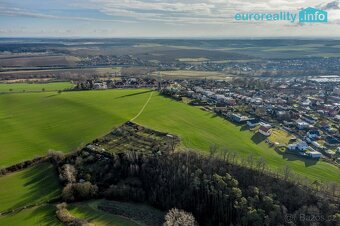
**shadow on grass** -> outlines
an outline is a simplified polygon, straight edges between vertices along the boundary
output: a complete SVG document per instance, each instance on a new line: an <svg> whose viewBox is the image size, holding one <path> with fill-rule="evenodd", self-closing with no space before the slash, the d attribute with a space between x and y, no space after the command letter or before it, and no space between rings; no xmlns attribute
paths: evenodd
<svg viewBox="0 0 340 226"><path fill-rule="evenodd" d="M37 207L33 207L10 213L7 214L0 217L0 222L4 221L4 222L8 223L5 225L10 225L10 223L14 223L11 225L46 225L55 226L59 225L62 226L61 222L57 219L56 214L56 209L54 205L50 204L46 205L45 205Z"/></svg>
<svg viewBox="0 0 340 226"><path fill-rule="evenodd" d="M145 91L134 93L121 96L114 98L117 99L124 98L134 96L143 94L152 92L154 90L148 90L146 91Z"/></svg>
<svg viewBox="0 0 340 226"><path fill-rule="evenodd" d="M51 205L46 205L48 206L43 206L35 208L30 215L29 218L35 218L40 215L41 215L40 219L36 222L34 222L38 225L46 225L53 226L62 225L56 216L56 210L55 206Z"/></svg>
<svg viewBox="0 0 340 226"><path fill-rule="evenodd" d="M249 130L249 127L247 125L243 125L240 127L240 131L244 131Z"/></svg>
<svg viewBox="0 0 340 226"><path fill-rule="evenodd" d="M214 118L220 117L218 115L213 113L214 114L209 117Z"/></svg>
<svg viewBox="0 0 340 226"><path fill-rule="evenodd" d="M19 208L31 204L41 203L57 197L60 195L60 186L58 178L55 170L51 164L43 163L24 170L20 176L27 180L23 185L23 189L27 190L22 196L19 201L12 206L11 209Z"/></svg>
<svg viewBox="0 0 340 226"><path fill-rule="evenodd" d="M316 164L319 160L307 158L307 157L298 156L294 154L284 151L278 150L280 149L275 148L275 151L280 155L281 155L284 160L289 161L300 161L304 162L306 168L307 167L312 166Z"/></svg>
<svg viewBox="0 0 340 226"><path fill-rule="evenodd" d="M61 94L52 94L47 96L44 98L49 98L60 95Z"/></svg>
<svg viewBox="0 0 340 226"><path fill-rule="evenodd" d="M255 144L258 144L266 140L267 138L267 137L263 135L258 132L254 134L251 139Z"/></svg>

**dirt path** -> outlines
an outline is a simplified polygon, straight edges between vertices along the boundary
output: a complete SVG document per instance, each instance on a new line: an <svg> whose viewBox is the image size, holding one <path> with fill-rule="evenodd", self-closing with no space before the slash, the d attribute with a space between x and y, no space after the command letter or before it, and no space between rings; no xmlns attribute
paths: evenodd
<svg viewBox="0 0 340 226"><path fill-rule="evenodd" d="M149 98L148 99L141 109L137 115L130 120L132 122L138 118L143 112L146 107L150 101L152 97L153 93L153 90L150 94Z"/></svg>

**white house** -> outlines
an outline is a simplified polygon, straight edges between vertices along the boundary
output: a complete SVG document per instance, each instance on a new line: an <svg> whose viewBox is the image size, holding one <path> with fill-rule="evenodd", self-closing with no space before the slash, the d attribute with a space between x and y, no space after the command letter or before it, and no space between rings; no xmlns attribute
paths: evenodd
<svg viewBox="0 0 340 226"><path fill-rule="evenodd" d="M311 103L312 102L308 99L304 100L306 101L301 102L301 105L304 106L309 106Z"/></svg>
<svg viewBox="0 0 340 226"><path fill-rule="evenodd" d="M304 141L301 141L301 142L294 144L292 144L288 145L288 149L291 150L304 151L308 149L309 148L308 144Z"/></svg>
<svg viewBox="0 0 340 226"><path fill-rule="evenodd" d="M93 87L95 88L93 89L107 89L108 88L106 82L96 82L98 83L94 83Z"/></svg>
<svg viewBox="0 0 340 226"><path fill-rule="evenodd" d="M301 120L297 120L296 123L296 127L297 125L298 129L302 130L303 129L309 128L310 126L310 124L306 122Z"/></svg>

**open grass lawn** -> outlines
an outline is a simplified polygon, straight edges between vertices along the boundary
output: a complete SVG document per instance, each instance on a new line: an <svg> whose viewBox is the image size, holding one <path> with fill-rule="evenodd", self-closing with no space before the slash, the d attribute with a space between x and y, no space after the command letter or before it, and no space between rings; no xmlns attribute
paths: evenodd
<svg viewBox="0 0 340 226"><path fill-rule="evenodd" d="M68 82L53 82L51 83L14 83L8 84L4 83L0 83L0 93L22 92L41 91L44 89L46 91L52 91L63 90L67 88L70 88L74 85Z"/></svg>
<svg viewBox="0 0 340 226"><path fill-rule="evenodd" d="M13 173L0 177L0 213L10 209L14 209L22 207L31 204L35 204L45 202L56 197L60 196L60 190L59 181L53 166L47 163L43 163L29 168L24 170Z"/></svg>
<svg viewBox="0 0 340 226"><path fill-rule="evenodd" d="M88 142L109 132L113 128L134 117L142 107L151 94L145 90L117 90L99 91L65 92L61 94L49 93L4 94L0 96L0 166L10 165L25 159L29 159L37 155L44 155L49 149L60 150L67 152L74 149L80 145ZM278 153L264 142L265 138L257 135L241 126L237 126L223 119L212 114L176 101L154 94L144 111L134 122L150 128L179 135L184 146L206 152L211 144L215 143L243 156L251 154L264 157L271 168L278 169L288 164L295 172L313 179L317 179L325 181L335 181L340 182L340 170L336 167L322 161L318 162Z"/></svg>
<svg viewBox="0 0 340 226"><path fill-rule="evenodd" d="M295 137L294 136L290 134L283 130L276 129L272 129L272 133L270 137L268 138L270 141L275 143L276 142L280 144L281 145L288 145L291 138Z"/></svg>
<svg viewBox="0 0 340 226"><path fill-rule="evenodd" d="M42 225L57 226L61 226L63 225L57 218L55 214L56 208L52 205L44 205L40 207L35 207L23 210L17 213L4 216L0 216L0 225L7 226L35 226Z"/></svg>
<svg viewBox="0 0 340 226"><path fill-rule="evenodd" d="M97 226L115 225L116 226L130 226L145 225L145 222L139 221L136 219L129 219L128 217L124 216L115 215L105 211L98 209L98 205L104 205L114 203L116 207L120 208L121 207L123 211L127 205L133 216L134 211L138 211L140 207L146 205L137 204L135 205L127 203L122 203L114 201L97 200L95 201L83 202L70 205L67 208L72 215L78 218L85 219L89 222ZM152 209L154 208L148 207L147 210L144 206L145 211L151 212L155 212L158 214L159 211Z"/></svg>

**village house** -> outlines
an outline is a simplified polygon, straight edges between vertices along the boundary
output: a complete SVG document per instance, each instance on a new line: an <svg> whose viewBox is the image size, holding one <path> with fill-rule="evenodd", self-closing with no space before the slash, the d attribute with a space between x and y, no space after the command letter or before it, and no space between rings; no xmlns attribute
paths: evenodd
<svg viewBox="0 0 340 226"><path fill-rule="evenodd" d="M325 148L321 146L318 142L314 141L310 143L316 148L319 149L325 149Z"/></svg>
<svg viewBox="0 0 340 226"><path fill-rule="evenodd" d="M315 129L311 130L307 132L307 137L311 139L312 140L320 139L320 137L321 135L319 130Z"/></svg>
<svg viewBox="0 0 340 226"><path fill-rule="evenodd" d="M303 152L305 151L309 148L308 144L304 141L301 141L298 143L288 145L288 149L292 151L299 151Z"/></svg>
<svg viewBox="0 0 340 226"><path fill-rule="evenodd" d="M230 120L231 120L238 123L246 122L247 120L251 120L250 119L249 117L234 113L233 113L229 115Z"/></svg>
<svg viewBox="0 0 340 226"><path fill-rule="evenodd" d="M332 136L327 136L325 140L326 145L330 146L331 147L336 147L340 146L340 141L334 137Z"/></svg>
<svg viewBox="0 0 340 226"><path fill-rule="evenodd" d="M105 82L97 82L93 84L93 88L96 89L107 89L108 87L107 88L107 83Z"/></svg>
<svg viewBox="0 0 340 226"><path fill-rule="evenodd" d="M260 124L260 121L257 119L253 119L248 121L247 120L247 125L252 128L253 127L254 127Z"/></svg>
<svg viewBox="0 0 340 226"><path fill-rule="evenodd" d="M306 122L299 119L298 120L297 119L295 123L296 127L300 130L303 130L309 128L310 128L310 124Z"/></svg>
<svg viewBox="0 0 340 226"><path fill-rule="evenodd" d="M317 159L321 158L322 154L320 152L316 151L311 151L307 153L310 158Z"/></svg>
<svg viewBox="0 0 340 226"><path fill-rule="evenodd" d="M303 120L311 124L315 124L317 120L317 119L311 116L304 114L300 117L303 119Z"/></svg>
<svg viewBox="0 0 340 226"><path fill-rule="evenodd" d="M261 125L258 131L259 133L265 136L270 136L272 132L271 129L272 128L264 125Z"/></svg>

